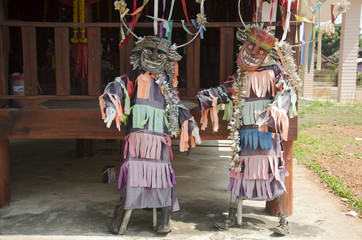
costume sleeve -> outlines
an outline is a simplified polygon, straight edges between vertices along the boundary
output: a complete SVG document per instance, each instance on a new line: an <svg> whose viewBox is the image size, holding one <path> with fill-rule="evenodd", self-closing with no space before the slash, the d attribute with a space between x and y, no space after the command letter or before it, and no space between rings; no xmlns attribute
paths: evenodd
<svg viewBox="0 0 362 240"><path fill-rule="evenodd" d="M289 117L292 118L297 115L296 105L297 97L295 90L291 83L291 82L283 68L275 64L274 68L275 76L277 76L276 83L276 88L277 92L271 104L266 107L259 115L256 125L260 128L263 126L267 126L273 129L277 132L281 133L282 140L287 140L289 126L289 122L288 113L289 111Z"/></svg>
<svg viewBox="0 0 362 240"><path fill-rule="evenodd" d="M130 101L127 89L132 82L129 82L129 78L127 74L117 78L112 82L107 85L105 89L103 94L99 98L100 106L102 115L102 119L106 118L105 108L115 108L116 112L115 120L118 130L120 130L120 123L125 120L125 114L129 116L130 108Z"/></svg>
<svg viewBox="0 0 362 240"><path fill-rule="evenodd" d="M202 125L200 129L204 130L206 129L208 122L207 116L210 111L210 116L213 127L213 131L216 132L218 131L218 118L217 114L218 110L224 110L223 120L230 120L232 113L233 105L231 97L234 93L233 84L237 78L237 74L233 74L235 75L229 77L223 84L218 86L219 87L211 88L199 91L197 95L199 108L201 112L201 119L200 121Z"/></svg>
<svg viewBox="0 0 362 240"><path fill-rule="evenodd" d="M195 147L195 140L193 135L192 137L192 132L195 128L199 128L194 118L189 111L182 103L179 99L178 106L179 127L180 126L181 126L180 145L180 151L183 152L188 150L189 148L189 139L191 143L191 147Z"/></svg>

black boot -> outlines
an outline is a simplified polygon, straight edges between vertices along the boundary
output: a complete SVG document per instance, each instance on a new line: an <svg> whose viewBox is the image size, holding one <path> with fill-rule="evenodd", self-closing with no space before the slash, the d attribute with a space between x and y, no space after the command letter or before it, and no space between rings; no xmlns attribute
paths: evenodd
<svg viewBox="0 0 362 240"><path fill-rule="evenodd" d="M277 227L273 228L273 232L279 235L285 236L286 235L289 233L291 228L288 221L287 222L286 215L284 213L280 212L278 214L280 218L279 225Z"/></svg>
<svg viewBox="0 0 362 240"><path fill-rule="evenodd" d="M120 204L116 206L114 212L114 218L109 228L109 231L113 233L118 234L124 215L124 212L123 205Z"/></svg>
<svg viewBox="0 0 362 240"><path fill-rule="evenodd" d="M170 222L171 216L171 207L163 207L165 208L161 208L162 218L162 223L160 227L158 228L158 232L161 233L167 233L171 232Z"/></svg>
<svg viewBox="0 0 362 240"><path fill-rule="evenodd" d="M230 227L234 226L236 222L236 215L237 209L233 207L230 207L229 210L228 217L224 220L220 222L216 222L215 225L219 230L226 230Z"/></svg>

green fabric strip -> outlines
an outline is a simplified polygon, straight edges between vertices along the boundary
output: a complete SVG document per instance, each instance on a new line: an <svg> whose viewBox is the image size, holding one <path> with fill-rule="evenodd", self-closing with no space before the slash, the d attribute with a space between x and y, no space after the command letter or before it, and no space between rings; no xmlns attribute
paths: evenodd
<svg viewBox="0 0 362 240"><path fill-rule="evenodd" d="M165 122L164 120L165 118L165 111L161 109L159 109L146 105L134 105L132 110L133 116L133 128L144 128L146 124L148 124L147 128L151 131L160 132L158 133L163 133L163 126Z"/></svg>
<svg viewBox="0 0 362 240"><path fill-rule="evenodd" d="M261 100L259 101L245 102L242 112L243 120L243 125L250 125L255 124L261 111L262 111L273 101L269 100Z"/></svg>

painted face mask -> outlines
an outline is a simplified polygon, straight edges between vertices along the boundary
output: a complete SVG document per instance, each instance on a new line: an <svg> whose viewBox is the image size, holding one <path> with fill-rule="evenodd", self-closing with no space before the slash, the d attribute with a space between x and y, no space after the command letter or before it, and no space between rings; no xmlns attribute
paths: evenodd
<svg viewBox="0 0 362 240"><path fill-rule="evenodd" d="M277 40L274 37L260 29L254 28L249 35L239 52L237 59L237 63L240 68L247 71L254 71L259 68L272 48L275 46Z"/></svg>
<svg viewBox="0 0 362 240"><path fill-rule="evenodd" d="M171 42L165 39L163 39L153 36L146 36L143 43L142 48L142 50L140 58L140 68L151 73L161 73L164 71L164 67L168 59L168 57L170 50Z"/></svg>

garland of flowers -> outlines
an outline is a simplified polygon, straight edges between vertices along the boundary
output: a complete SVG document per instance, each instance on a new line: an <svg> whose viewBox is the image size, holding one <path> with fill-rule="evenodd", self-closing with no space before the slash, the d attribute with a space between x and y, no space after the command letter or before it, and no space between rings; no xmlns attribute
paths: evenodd
<svg viewBox="0 0 362 240"><path fill-rule="evenodd" d="M81 23L85 23L85 0L79 0L79 22ZM87 38L85 36L85 27L80 27L81 36L81 40L80 38L79 41L81 43L87 43Z"/></svg>
<svg viewBox="0 0 362 240"><path fill-rule="evenodd" d="M73 23L79 23L77 22L84 23L85 21L85 0L74 0L73 3ZM73 27L73 37L71 38L71 42L74 43L87 43L87 39L85 36L85 31L86 31L85 27L80 27L81 37L82 38L78 38L79 27Z"/></svg>
<svg viewBox="0 0 362 240"><path fill-rule="evenodd" d="M242 126L243 122L242 117L242 110L244 105L245 99L245 92L244 88L246 77L246 71L238 68L238 77L233 86L234 91L235 89L235 95L232 97L234 105L234 109L233 114L230 121L229 120L228 129L230 133L228 137L232 142L231 147L232 152L232 156L230 160L230 170L239 171L239 173L241 169L240 162L238 157L238 153L240 150L240 138L238 129Z"/></svg>
<svg viewBox="0 0 362 240"><path fill-rule="evenodd" d="M73 3L73 23L77 23L79 22L78 13L79 13L78 9L79 5L78 0L74 0ZM80 28L76 27L73 27L73 37L71 38L71 42L74 43L78 43L79 41L77 36L78 34L78 29Z"/></svg>
<svg viewBox="0 0 362 240"><path fill-rule="evenodd" d="M288 72L289 78L292 84L296 89L300 88L301 84L301 80L297 70L298 69L296 63L295 65L295 60L293 55L294 51L293 52L292 47L288 42L282 41L283 42L279 42L279 47L285 60L286 67Z"/></svg>
<svg viewBox="0 0 362 240"><path fill-rule="evenodd" d="M178 122L178 118L177 103L178 105L177 96L177 91L175 88L171 88L169 84L165 81L165 74L157 74L156 77L157 78L156 82L160 87L163 91L166 103L166 107L165 109L167 116L168 121L170 126L169 127L169 135L172 137L177 137L179 128Z"/></svg>

